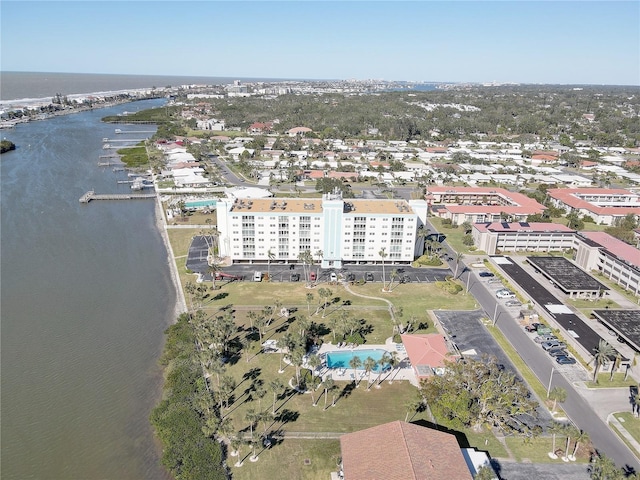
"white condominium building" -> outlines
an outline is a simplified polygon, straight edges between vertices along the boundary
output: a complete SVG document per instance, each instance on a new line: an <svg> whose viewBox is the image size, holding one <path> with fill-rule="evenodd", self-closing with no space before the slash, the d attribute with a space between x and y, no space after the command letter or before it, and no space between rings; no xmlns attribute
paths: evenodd
<svg viewBox="0 0 640 480"><path fill-rule="evenodd" d="M289 198L271 199L230 199L217 201L217 226L219 233L220 256L229 258L236 263L296 262L305 251L310 251L316 260L321 260L321 268L341 268L344 263L380 263L383 259L379 253L383 248L386 255L383 261L395 264L408 264L423 251L423 239L417 236L418 229L423 226L427 213L427 201L343 199L340 194L326 194L320 199Z"/></svg>

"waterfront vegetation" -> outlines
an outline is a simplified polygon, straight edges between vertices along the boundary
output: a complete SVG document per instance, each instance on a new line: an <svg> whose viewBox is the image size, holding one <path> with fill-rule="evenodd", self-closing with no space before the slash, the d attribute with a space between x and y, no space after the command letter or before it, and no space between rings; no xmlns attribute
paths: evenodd
<svg viewBox="0 0 640 480"><path fill-rule="evenodd" d="M0 141L0 154L8 152L16 149L16 145L12 142L8 140L4 139Z"/></svg>
<svg viewBox="0 0 640 480"><path fill-rule="evenodd" d="M116 151L121 156L121 160L126 166L131 168L140 167L144 166L149 164L149 157L146 148L143 142L134 147L123 148Z"/></svg>
<svg viewBox="0 0 640 480"><path fill-rule="evenodd" d="M394 381L393 371L380 377L372 376L380 388L367 388L368 376L359 381L335 381L323 383L301 364L302 353L313 343L338 342L349 336L348 328L355 328L365 343L382 344L397 331L385 302L352 294L343 286L322 284L312 289L305 288L304 283L279 282L279 276L288 277L281 264L270 265L271 281L218 282L214 291L211 282L197 284L193 273L187 271L184 264L192 236L200 232L196 229L172 229L168 231L190 312L180 316L178 323L167 330L167 342L162 360L167 378L163 402L153 411L152 421L165 448L164 462L179 479L197 478L199 457L182 435L188 430L209 451L207 461L220 461L238 479L264 478L265 472L285 478L323 478L336 469L339 454L339 435L396 420L419 421L454 433L462 444L489 451L493 458L511 456L547 461L548 438L534 438L539 432L531 431L526 442L516 439L509 450L484 426L460 424L437 409L435 418L418 395L418 389L406 381ZM371 297L383 297L392 302L398 325L412 324L413 332L436 332L428 311L456 304L456 310L476 308L474 298L461 292L454 296L432 284L399 284L388 293L382 293L380 283L357 283L348 287L355 293ZM545 390L526 367L514 361L540 399ZM265 353L260 344L267 339L276 341L280 352ZM282 307L289 309L289 315L279 315ZM344 328L349 318L358 320ZM266 438L272 443L268 448L263 444Z"/></svg>

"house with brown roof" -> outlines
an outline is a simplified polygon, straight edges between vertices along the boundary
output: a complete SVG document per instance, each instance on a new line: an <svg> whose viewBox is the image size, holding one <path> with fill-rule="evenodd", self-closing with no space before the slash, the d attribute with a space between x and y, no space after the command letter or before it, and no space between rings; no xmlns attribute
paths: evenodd
<svg viewBox="0 0 640 480"><path fill-rule="evenodd" d="M406 351L415 374L418 379L427 378L444 369L447 361L454 361L461 356L455 352L451 353L444 336L439 334L402 334L401 339Z"/></svg>
<svg viewBox="0 0 640 480"><path fill-rule="evenodd" d="M472 476L454 435L436 430L400 421L396 421L340 436L342 460L342 472L344 480L472 480Z"/></svg>
<svg viewBox="0 0 640 480"><path fill-rule="evenodd" d="M290 137L303 136L307 133L312 132L312 129L305 127L294 127L286 132Z"/></svg>

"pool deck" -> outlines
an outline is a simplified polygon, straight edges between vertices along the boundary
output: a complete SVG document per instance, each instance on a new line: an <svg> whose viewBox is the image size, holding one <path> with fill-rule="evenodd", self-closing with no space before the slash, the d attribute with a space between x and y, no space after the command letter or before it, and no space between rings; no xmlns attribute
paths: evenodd
<svg viewBox="0 0 640 480"><path fill-rule="evenodd" d="M378 349L397 353L400 361L399 367L388 373L383 373L382 378L385 381L393 381L406 380L410 381L413 385L418 386L419 382L410 364L404 345L394 343L390 337L384 345L372 345L368 344L352 347L347 346L343 347L330 343L323 344L317 353L322 359L329 352L339 352ZM319 369L319 374L323 379L330 375L336 381L352 381L356 379L352 368L340 368L334 369L325 367L324 363ZM362 369L358 369L357 374L362 380L366 381L367 375ZM377 379L378 374L374 372L371 379Z"/></svg>

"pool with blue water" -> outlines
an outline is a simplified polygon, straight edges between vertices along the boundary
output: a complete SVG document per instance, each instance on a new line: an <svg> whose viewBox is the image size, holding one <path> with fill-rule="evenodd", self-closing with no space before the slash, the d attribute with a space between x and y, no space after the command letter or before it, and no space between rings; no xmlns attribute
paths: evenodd
<svg viewBox="0 0 640 480"><path fill-rule="evenodd" d="M326 352L326 366L329 368L339 369L340 368L351 368L349 364L353 357L358 357L362 363L369 357L373 358L377 362L379 362L387 351L382 349L366 349L364 350L354 350L336 351ZM390 369L390 365L386 362L382 367L383 372ZM380 365L376 365L374 372L380 372ZM358 369L363 370L362 365Z"/></svg>

